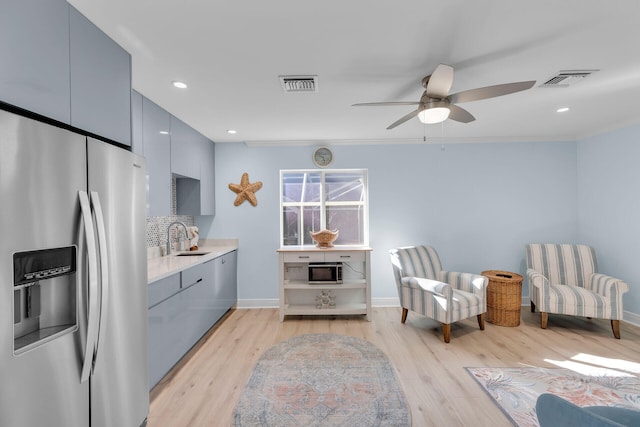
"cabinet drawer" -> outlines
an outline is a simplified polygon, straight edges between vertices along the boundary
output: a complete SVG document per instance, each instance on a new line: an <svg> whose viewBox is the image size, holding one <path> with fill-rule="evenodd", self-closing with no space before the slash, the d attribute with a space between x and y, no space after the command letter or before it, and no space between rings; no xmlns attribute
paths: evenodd
<svg viewBox="0 0 640 427"><path fill-rule="evenodd" d="M148 307L152 307L171 296L180 291L180 274L176 274L154 282L148 285Z"/></svg>
<svg viewBox="0 0 640 427"><path fill-rule="evenodd" d="M284 262L321 262L325 261L324 253L320 252L303 252L299 253L284 253Z"/></svg>
<svg viewBox="0 0 640 427"><path fill-rule="evenodd" d="M336 262L340 261L341 262L364 262L365 258L364 252L326 252L325 255L325 261Z"/></svg>
<svg viewBox="0 0 640 427"><path fill-rule="evenodd" d="M206 269L205 264L200 264L189 268L181 272L182 276L182 289L185 289L197 283L202 282L204 278L206 273Z"/></svg>

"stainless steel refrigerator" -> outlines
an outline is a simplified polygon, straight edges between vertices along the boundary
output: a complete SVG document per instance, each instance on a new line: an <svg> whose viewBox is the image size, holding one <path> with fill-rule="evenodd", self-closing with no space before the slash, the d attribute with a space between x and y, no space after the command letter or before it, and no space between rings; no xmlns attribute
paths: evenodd
<svg viewBox="0 0 640 427"><path fill-rule="evenodd" d="M0 426L15 427L47 426L54 427L136 427L146 424L149 406L147 362L147 299L145 195L146 176L144 159L122 148L5 111L0 113Z"/></svg>

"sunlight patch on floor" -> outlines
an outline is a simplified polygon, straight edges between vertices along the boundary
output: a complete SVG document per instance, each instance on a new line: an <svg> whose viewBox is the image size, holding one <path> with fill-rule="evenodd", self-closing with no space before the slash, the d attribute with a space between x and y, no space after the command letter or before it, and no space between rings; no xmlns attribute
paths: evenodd
<svg viewBox="0 0 640 427"><path fill-rule="evenodd" d="M545 359L545 361L560 367L572 370L581 374L592 376L604 376L631 377L640 374L640 364L635 362L619 359L609 358L582 353L578 353L569 360L557 360Z"/></svg>

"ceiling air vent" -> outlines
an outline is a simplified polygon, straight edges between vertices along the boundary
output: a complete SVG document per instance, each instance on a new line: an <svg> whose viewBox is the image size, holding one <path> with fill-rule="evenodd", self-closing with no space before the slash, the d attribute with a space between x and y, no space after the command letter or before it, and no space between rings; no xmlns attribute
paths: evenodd
<svg viewBox="0 0 640 427"><path fill-rule="evenodd" d="M584 80L585 78L598 71L599 70L563 70L565 71L560 71L550 78L544 83L539 87L566 87L571 86Z"/></svg>
<svg viewBox="0 0 640 427"><path fill-rule="evenodd" d="M318 85L317 76L279 76L280 82L284 92L289 93L316 92L318 92Z"/></svg>

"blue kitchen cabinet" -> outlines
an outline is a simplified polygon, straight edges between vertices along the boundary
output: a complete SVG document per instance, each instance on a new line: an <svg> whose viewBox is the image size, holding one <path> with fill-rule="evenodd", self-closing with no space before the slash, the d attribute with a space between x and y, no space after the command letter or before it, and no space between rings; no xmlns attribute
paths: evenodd
<svg viewBox="0 0 640 427"><path fill-rule="evenodd" d="M182 335L178 341L178 344L183 354L186 354L189 350L206 332L212 325L207 323L205 317L211 296L209 291L211 279L209 275L205 264L199 264L181 272L182 276L183 290L180 295L181 305L181 313Z"/></svg>
<svg viewBox="0 0 640 427"><path fill-rule="evenodd" d="M0 101L38 114L68 124L70 120L69 11L67 2L60 0L3 0L0 16L0 56L2 63L0 67Z"/></svg>
<svg viewBox="0 0 640 427"><path fill-rule="evenodd" d="M143 96L142 101L142 143L147 163L148 184L147 197L147 216L167 216L171 214L171 142L169 133L171 129L170 114L147 98Z"/></svg>
<svg viewBox="0 0 640 427"><path fill-rule="evenodd" d="M73 7L69 6L70 40L70 62L71 126L125 145L131 145L131 57L127 52Z"/></svg>
<svg viewBox="0 0 640 427"><path fill-rule="evenodd" d="M171 116L171 169L172 173L186 178L190 178L200 180L201 168L200 160L201 154L201 141L206 139L205 137L185 123L174 116Z"/></svg>
<svg viewBox="0 0 640 427"><path fill-rule="evenodd" d="M2 63L0 70L0 102L76 128L85 133L125 145L131 145L131 59L128 53L64 0L3 0L0 15L0 56Z"/></svg>
<svg viewBox="0 0 640 427"><path fill-rule="evenodd" d="M177 215L214 215L215 211L215 146L213 142L200 134L190 140L189 144L183 145L189 149L176 148L176 140L172 129L172 170L176 177ZM184 175L190 171L174 166L176 162L188 160L192 163L191 170L193 175L189 176ZM198 173L192 172L197 169Z"/></svg>
<svg viewBox="0 0 640 427"><path fill-rule="evenodd" d="M189 268L181 272L149 284L148 338L149 344L149 368L150 388L154 387L189 350L199 341L216 322L220 320L229 309L237 304L237 252L233 251L224 255Z"/></svg>
<svg viewBox="0 0 640 427"><path fill-rule="evenodd" d="M209 140L207 140L202 143L201 167L200 190L200 215L215 215L215 143Z"/></svg>
<svg viewBox="0 0 640 427"><path fill-rule="evenodd" d="M143 96L138 92L132 89L131 96L131 111L132 141L131 148L134 153L144 156L143 131Z"/></svg>
<svg viewBox="0 0 640 427"><path fill-rule="evenodd" d="M216 262L215 278L214 281L216 284L215 301L215 309L219 314L218 320L224 313L237 304L237 251L233 251L213 260Z"/></svg>
<svg viewBox="0 0 640 427"><path fill-rule="evenodd" d="M177 215L213 215L215 211L215 201L214 178L215 172L214 143L203 135L172 115L171 126L171 169L176 178Z"/></svg>
<svg viewBox="0 0 640 427"><path fill-rule="evenodd" d="M183 349L176 345L176 340L179 340L183 332L180 320L182 315L182 307L179 295L181 283L180 273L179 273L149 284L148 336L148 364L150 388L157 384L180 359L184 354Z"/></svg>

